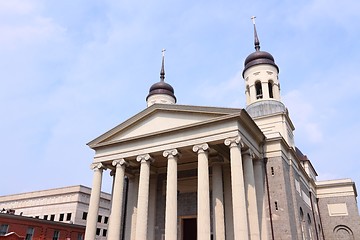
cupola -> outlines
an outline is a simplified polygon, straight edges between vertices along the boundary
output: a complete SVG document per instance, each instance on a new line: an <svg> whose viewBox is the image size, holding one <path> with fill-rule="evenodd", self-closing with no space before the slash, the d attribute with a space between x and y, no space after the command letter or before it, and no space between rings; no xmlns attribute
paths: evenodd
<svg viewBox="0 0 360 240"><path fill-rule="evenodd" d="M156 103L163 104L175 104L176 102L176 98L174 94L174 90L172 86L169 84L165 82L165 76L164 61L165 49L163 49L162 52L162 64L160 74L160 81L154 84L150 87L148 96L146 97L147 105L148 107Z"/></svg>
<svg viewBox="0 0 360 240"><path fill-rule="evenodd" d="M255 52L251 53L245 60L244 64L243 77L245 79L246 89L245 87L246 97L246 106L262 101L280 101L280 86L278 78L279 68L276 64L273 56L269 53L265 51L260 51L260 43L257 32L255 22L255 17L252 17L253 21L254 29L254 38Z"/></svg>

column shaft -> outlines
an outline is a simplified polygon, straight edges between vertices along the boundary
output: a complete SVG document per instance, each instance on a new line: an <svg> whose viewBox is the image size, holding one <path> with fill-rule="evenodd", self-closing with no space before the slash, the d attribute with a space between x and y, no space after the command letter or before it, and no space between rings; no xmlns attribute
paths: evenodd
<svg viewBox="0 0 360 240"><path fill-rule="evenodd" d="M225 145L228 145L230 148L230 158L231 174L232 196L233 211L234 231L234 240L249 240L248 226L246 206L245 191L245 187L243 173L242 158L241 153L240 136L235 138L225 140Z"/></svg>
<svg viewBox="0 0 360 240"><path fill-rule="evenodd" d="M101 163L100 163L92 165L94 171L92 187L89 205L89 209L87 218L85 234L85 240L94 240L96 237L97 222L99 206L100 201L101 189L102 180L103 166Z"/></svg>
<svg viewBox="0 0 360 240"><path fill-rule="evenodd" d="M210 202L209 181L208 158L208 144L203 144L201 145L197 145L193 147L194 152L198 152L198 182L197 205L198 210L197 217L197 240L210 240L211 235L210 234Z"/></svg>
<svg viewBox="0 0 360 240"><path fill-rule="evenodd" d="M115 160L112 164L116 167L114 184L113 185L113 192L112 201L111 212L109 220L108 233L108 239L120 239L121 231L122 210L123 200L124 183L125 171L125 165L126 163L124 159L120 159L122 160Z"/></svg>
<svg viewBox="0 0 360 240"><path fill-rule="evenodd" d="M248 214L249 227L250 231L250 236L251 240L255 240L260 239L259 221L257 203L255 184L254 172L253 165L253 161L250 154L248 153L247 153L243 155L244 157L243 166L244 164L244 175L246 194L248 206L247 208Z"/></svg>
<svg viewBox="0 0 360 240"><path fill-rule="evenodd" d="M155 234L156 214L156 201L157 181L157 175L154 174L150 176L149 203L148 223L148 229L147 236L147 240L154 240L155 238Z"/></svg>
<svg viewBox="0 0 360 240"><path fill-rule="evenodd" d="M224 181L224 191L225 209L225 213L226 219L225 217L226 229L225 227L226 233L226 238L232 240L234 239L234 234L233 213L232 200L231 181L231 175L230 168L227 164L227 166L223 168L224 173L223 177Z"/></svg>
<svg viewBox="0 0 360 240"><path fill-rule="evenodd" d="M128 195L126 215L125 232L125 239L130 240L134 240L135 238L136 228L137 208L137 200L139 181L139 177L140 176L136 175L133 177L129 177Z"/></svg>
<svg viewBox="0 0 360 240"><path fill-rule="evenodd" d="M147 234L148 214L149 192L150 167L150 156L147 154L145 155L138 156L137 160L141 163L140 166L139 189L138 193L137 214L136 227L136 231L135 240L143 240L147 239Z"/></svg>
<svg viewBox="0 0 360 240"><path fill-rule="evenodd" d="M177 240L177 159L178 151L175 149L171 150L165 151L163 155L168 158L167 169L167 174L166 197L166 203L165 224L165 240Z"/></svg>
<svg viewBox="0 0 360 240"><path fill-rule="evenodd" d="M222 168L220 164L219 163L215 163L212 168L212 185L213 207L213 216L214 214L213 222L213 226L214 238L217 240L225 240L225 232L224 211L223 183L222 172Z"/></svg>

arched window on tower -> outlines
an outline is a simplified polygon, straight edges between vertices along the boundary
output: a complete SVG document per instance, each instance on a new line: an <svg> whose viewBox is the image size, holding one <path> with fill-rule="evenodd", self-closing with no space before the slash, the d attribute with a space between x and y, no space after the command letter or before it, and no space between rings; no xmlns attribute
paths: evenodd
<svg viewBox="0 0 360 240"><path fill-rule="evenodd" d="M273 89L273 81L270 80L268 83L269 96L270 98L274 98Z"/></svg>
<svg viewBox="0 0 360 240"><path fill-rule="evenodd" d="M260 81L258 81L255 83L256 93L256 99L261 99L263 98L262 85Z"/></svg>

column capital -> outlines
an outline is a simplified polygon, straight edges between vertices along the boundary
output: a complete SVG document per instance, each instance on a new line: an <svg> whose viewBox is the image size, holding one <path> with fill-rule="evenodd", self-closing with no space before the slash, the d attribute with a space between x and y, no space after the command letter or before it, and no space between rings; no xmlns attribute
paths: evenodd
<svg viewBox="0 0 360 240"><path fill-rule="evenodd" d="M91 170L103 170L107 168L101 163L92 163L90 166Z"/></svg>
<svg viewBox="0 0 360 240"><path fill-rule="evenodd" d="M114 160L112 163L112 165L116 167L120 165L121 166L127 166L128 164L127 160L126 162L125 159L121 158L121 159Z"/></svg>
<svg viewBox="0 0 360 240"><path fill-rule="evenodd" d="M176 149L168 149L170 150L166 150L163 152L163 156L167 158L172 157L177 157L175 156L179 157L180 156L180 152Z"/></svg>
<svg viewBox="0 0 360 240"><path fill-rule="evenodd" d="M151 154L141 154L143 155L138 155L136 159L138 161L136 162L144 163L148 161L152 162L155 160L149 155Z"/></svg>
<svg viewBox="0 0 360 240"><path fill-rule="evenodd" d="M240 147L244 147L244 144L240 136L239 135L237 136L225 139L224 142L225 145L231 147L229 148L234 147L240 145Z"/></svg>
<svg viewBox="0 0 360 240"><path fill-rule="evenodd" d="M255 152L251 149L249 147L249 149L241 153L244 155L249 155L251 159L255 159L256 157L256 156Z"/></svg>
<svg viewBox="0 0 360 240"><path fill-rule="evenodd" d="M210 146L206 143L201 144L195 145L194 145L192 150L195 152L199 153L203 152L208 151L209 147Z"/></svg>

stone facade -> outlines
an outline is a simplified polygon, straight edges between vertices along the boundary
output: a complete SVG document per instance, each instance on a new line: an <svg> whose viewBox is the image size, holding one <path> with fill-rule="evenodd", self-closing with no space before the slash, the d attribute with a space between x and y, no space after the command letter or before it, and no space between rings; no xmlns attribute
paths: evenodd
<svg viewBox="0 0 360 240"><path fill-rule="evenodd" d="M114 169L110 163L117 161L126 162L120 173L128 176L129 184L126 188L129 192L123 211L113 203L110 218L109 239L143 240L178 239L186 240L233 239L300 239L354 239L358 235L360 219L356 202L357 195L354 183L350 180L335 180L321 183L316 180L317 174L310 160L296 147L293 133L295 129L285 105L281 102L279 70L272 55L260 50L260 44L255 30L255 51L245 59L243 74L246 92L246 109L192 106L176 104L174 89L164 81L165 77L164 64L162 64L160 81L151 86L147 100L147 108L89 143L89 147L95 151L94 162L94 183L90 208L96 210L99 206L97 200L101 182L102 171L106 169ZM94 210L88 220L85 236L87 240L93 240L97 214ZM127 184L121 176L119 183ZM152 101L152 96L156 96L157 101ZM121 228L125 234L121 236Z"/></svg>

